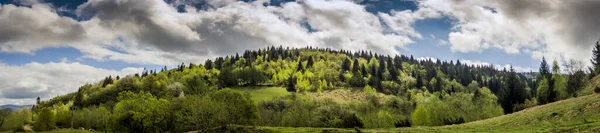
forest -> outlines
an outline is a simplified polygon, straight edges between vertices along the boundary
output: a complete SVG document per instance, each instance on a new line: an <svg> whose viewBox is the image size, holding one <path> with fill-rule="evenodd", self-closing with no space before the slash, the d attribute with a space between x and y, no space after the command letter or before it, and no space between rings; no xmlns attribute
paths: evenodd
<svg viewBox="0 0 600 133"><path fill-rule="evenodd" d="M511 68L498 69L492 65L469 65L457 60L446 61L427 59L417 59L412 56L400 55L383 55L366 51L349 51L307 47L303 48L271 47L254 50L248 50L243 53L207 60L202 63L183 63L174 69L165 67L160 70L148 70L132 75L111 75L96 83L82 85L78 91L43 101L38 98L35 106L12 111L0 111L0 131L26 131L25 127L31 127L36 131L48 131L56 129L71 128L110 132L173 132L204 131L229 125L284 127L378 128L389 128L419 126L436 126L458 124L490 118L519 111L531 107L573 97L579 97L578 93L589 79L600 73L600 44L596 43L591 68L585 69L583 63L573 60L566 62L562 66L556 61L549 62L544 58L540 64L539 72L516 72ZM248 93L263 88L275 88L288 95L267 98L253 95Z"/></svg>

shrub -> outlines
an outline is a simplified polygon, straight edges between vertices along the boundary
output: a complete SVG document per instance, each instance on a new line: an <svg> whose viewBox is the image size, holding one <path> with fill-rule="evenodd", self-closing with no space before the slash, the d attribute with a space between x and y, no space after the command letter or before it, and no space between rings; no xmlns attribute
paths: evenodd
<svg viewBox="0 0 600 133"><path fill-rule="evenodd" d="M364 125L354 112L351 112L345 109L338 105L332 105L330 106L324 106L317 109L317 116L318 120L321 124L321 126L328 127L347 128L360 127L360 128L364 127Z"/></svg>
<svg viewBox="0 0 600 133"><path fill-rule="evenodd" d="M402 119L404 120L399 120L394 123L394 126L397 127L411 127L411 121L408 119Z"/></svg>
<svg viewBox="0 0 600 133"><path fill-rule="evenodd" d="M48 131L54 129L55 125L55 115L51 108L46 107L41 110L40 114L38 114L37 118L35 121L34 126L34 130L39 131Z"/></svg>
<svg viewBox="0 0 600 133"><path fill-rule="evenodd" d="M597 86L594 90L595 93L600 93L600 85L598 88Z"/></svg>

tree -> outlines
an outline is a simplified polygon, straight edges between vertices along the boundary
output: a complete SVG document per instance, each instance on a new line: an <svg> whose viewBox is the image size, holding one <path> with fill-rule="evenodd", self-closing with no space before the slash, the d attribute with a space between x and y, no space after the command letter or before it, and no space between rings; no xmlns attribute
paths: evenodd
<svg viewBox="0 0 600 133"><path fill-rule="evenodd" d="M6 108L4 109L0 109L0 127L2 127L6 119L9 117L10 113L10 109Z"/></svg>
<svg viewBox="0 0 600 133"><path fill-rule="evenodd" d="M560 74L560 70L561 72L560 67L561 66L559 66L557 61L555 60L553 61L552 70L552 74Z"/></svg>
<svg viewBox="0 0 600 133"><path fill-rule="evenodd" d="M354 87L364 87L365 85L365 81L363 77L360 73L356 72L357 73L354 73L349 81L350 85Z"/></svg>
<svg viewBox="0 0 600 133"><path fill-rule="evenodd" d="M515 110L514 109L514 105L523 103L527 97L527 96L524 85L523 84L520 80L517 74L512 67L510 67L510 71L511 72L507 73L507 77L505 82L506 84L502 91L503 95L500 101L505 113L506 114L513 113Z"/></svg>
<svg viewBox="0 0 600 133"><path fill-rule="evenodd" d="M300 71L304 72L304 68L302 64L302 61L299 61L297 66L297 70L295 71Z"/></svg>
<svg viewBox="0 0 600 133"><path fill-rule="evenodd" d="M352 69L350 68L351 66L351 61L347 58L345 58L342 63L342 72L349 71Z"/></svg>
<svg viewBox="0 0 600 133"><path fill-rule="evenodd" d="M220 86L221 88L225 87L234 86L238 84L237 82L237 78L232 69L233 68L227 67L221 69L221 72L218 77L219 81L221 86Z"/></svg>
<svg viewBox="0 0 600 133"><path fill-rule="evenodd" d="M546 61L544 57L543 56L540 66L540 76L542 77L538 77L538 80L542 81L540 80L546 79L547 90L541 92L544 98L541 103L543 104L552 102L554 101L556 96L556 92L554 90L554 78L552 78L552 74ZM558 72L558 66L556 66L556 72ZM537 86L542 86L542 82L538 82L541 83ZM538 88L538 90L538 96L540 93Z"/></svg>
<svg viewBox="0 0 600 133"><path fill-rule="evenodd" d="M542 61L540 65L539 71L541 75L547 78L550 78L551 76L550 69L546 61L545 56L544 58L543 56Z"/></svg>
<svg viewBox="0 0 600 133"><path fill-rule="evenodd" d="M548 79L544 78L539 82L537 90L537 99L539 104L544 104L549 103L549 96L547 95L551 94L548 92L552 90L549 87Z"/></svg>
<svg viewBox="0 0 600 133"><path fill-rule="evenodd" d="M37 131L47 131L51 130L55 128L55 115L51 108L47 107L43 107L45 108L42 108L35 121L34 125L34 129Z"/></svg>
<svg viewBox="0 0 600 133"><path fill-rule="evenodd" d="M592 65L589 69L591 76L590 74L590 78L594 77L594 76L599 74L600 72L600 40L596 42L596 46L595 44L594 47L592 51L592 59L590 60L592 64Z"/></svg>
<svg viewBox="0 0 600 133"><path fill-rule="evenodd" d="M218 106L215 106L221 111L214 116L217 122L220 126L224 126L230 124L239 124L244 125L253 123L258 117L258 109L253 100L250 99L249 95L244 95L242 92L226 88L212 93L208 95L209 98L216 102Z"/></svg>
<svg viewBox="0 0 600 133"><path fill-rule="evenodd" d="M296 87L295 89L296 83L296 77L292 76L290 76L287 81L287 85L286 90L289 92L296 92Z"/></svg>
<svg viewBox="0 0 600 133"><path fill-rule="evenodd" d="M312 67L313 63L314 65L313 57L311 56L309 56L306 66L306 68L308 68Z"/></svg>
<svg viewBox="0 0 600 133"><path fill-rule="evenodd" d="M575 94L585 85L585 81L586 77L585 73L582 71L578 71L573 74L569 75L568 79L567 80L567 90L570 95L574 97L578 96Z"/></svg>
<svg viewBox="0 0 600 133"><path fill-rule="evenodd" d="M360 68L359 62L357 58L356 57L352 63L353 67L352 66L352 71L353 73L358 72L359 72Z"/></svg>
<svg viewBox="0 0 600 133"><path fill-rule="evenodd" d="M113 113L113 119L115 119L122 128L130 132L161 132L166 130L166 124L169 115L169 111L171 104L170 102L164 99L160 99L154 96L149 93L144 92L136 93L130 91L126 91L119 94L119 102L114 106Z"/></svg>
<svg viewBox="0 0 600 133"><path fill-rule="evenodd" d="M583 62L574 59L570 59L565 66L568 75L567 80L567 86L566 88L569 95L573 97L577 97L576 92L580 90L585 84L586 75L584 71L583 70L583 66L584 68Z"/></svg>

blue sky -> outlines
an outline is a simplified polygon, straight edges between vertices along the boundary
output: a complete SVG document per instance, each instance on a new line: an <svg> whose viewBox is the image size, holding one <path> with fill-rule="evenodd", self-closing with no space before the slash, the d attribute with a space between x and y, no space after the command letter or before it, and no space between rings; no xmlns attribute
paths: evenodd
<svg viewBox="0 0 600 133"><path fill-rule="evenodd" d="M0 104L32 104L38 96L45 99L75 91L84 83L94 83L107 76L123 76L141 72L144 68L160 70L164 65L172 68L184 62L203 63L206 59L234 54L249 49L255 49L281 45L285 47L304 47L308 46L337 49L355 50L368 50L382 54L403 54L421 58L435 58L443 60L457 60L469 64L493 64L498 68L514 66L517 71L536 71L543 56L560 64L572 59L588 66L592 47L600 36L600 15L600 1L531 0L527 1L465 0L459 1L419 0L249 0L242 1L222 0L114 0L0 0L0 78Z"/></svg>

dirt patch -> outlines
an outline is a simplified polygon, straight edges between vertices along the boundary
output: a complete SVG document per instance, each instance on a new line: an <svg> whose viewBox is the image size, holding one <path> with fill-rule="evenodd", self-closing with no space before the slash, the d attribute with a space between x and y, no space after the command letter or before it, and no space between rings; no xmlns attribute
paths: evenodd
<svg viewBox="0 0 600 133"><path fill-rule="evenodd" d="M336 89L329 91L325 91L321 93L307 93L306 95L311 97L317 100L326 100L328 99L332 100L337 103L344 103L349 102L354 100L359 101L366 101L368 96L361 91L356 91L345 89ZM380 103L384 103L389 98L383 94L378 94L376 97L379 99Z"/></svg>

